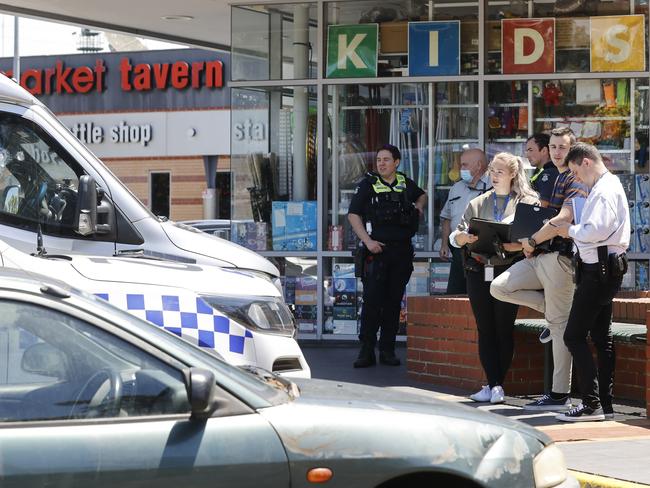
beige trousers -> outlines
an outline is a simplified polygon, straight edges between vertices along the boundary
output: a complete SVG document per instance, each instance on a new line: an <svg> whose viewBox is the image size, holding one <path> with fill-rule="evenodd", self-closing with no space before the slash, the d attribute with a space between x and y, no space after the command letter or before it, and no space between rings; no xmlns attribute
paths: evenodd
<svg viewBox="0 0 650 488"><path fill-rule="evenodd" d="M572 357L564 342L563 338L572 304L574 287L568 261L560 262L557 252L539 254L535 257L517 262L493 281L490 288L491 294L498 300L527 306L544 314L552 339L552 347L554 366L552 391L556 393L570 393Z"/></svg>

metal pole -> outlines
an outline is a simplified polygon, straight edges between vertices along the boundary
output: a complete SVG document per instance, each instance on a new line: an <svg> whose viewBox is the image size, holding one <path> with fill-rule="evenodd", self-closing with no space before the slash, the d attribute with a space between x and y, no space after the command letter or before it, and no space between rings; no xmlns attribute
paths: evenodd
<svg viewBox="0 0 650 488"><path fill-rule="evenodd" d="M297 201L307 200L308 194L308 188L306 161L307 126L309 103L307 87L297 86L294 89L294 127L293 150L293 199ZM308 79L309 48L309 7L303 4L294 6L294 79Z"/></svg>
<svg viewBox="0 0 650 488"><path fill-rule="evenodd" d="M19 42L19 17L15 15L14 20L14 46L13 69L13 77L16 81L20 82L20 65Z"/></svg>

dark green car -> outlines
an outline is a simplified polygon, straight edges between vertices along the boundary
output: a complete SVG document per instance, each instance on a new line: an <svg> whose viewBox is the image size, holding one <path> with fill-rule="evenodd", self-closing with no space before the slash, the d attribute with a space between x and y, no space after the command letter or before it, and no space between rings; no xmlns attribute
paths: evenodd
<svg viewBox="0 0 650 488"><path fill-rule="evenodd" d="M0 429L0 487L86 488L91 487L304 487L322 483L332 487L396 487L469 486L527 487L578 486L573 478L568 478L563 456L546 435L517 422L461 406L360 385L311 380L292 383L261 370L244 371L224 363L221 359L102 301L49 280L6 271L0 276Z"/></svg>

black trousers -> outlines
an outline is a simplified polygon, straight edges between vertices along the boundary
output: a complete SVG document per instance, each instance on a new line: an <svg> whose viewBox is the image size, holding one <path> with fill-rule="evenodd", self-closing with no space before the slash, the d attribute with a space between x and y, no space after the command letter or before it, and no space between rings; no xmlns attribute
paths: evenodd
<svg viewBox="0 0 650 488"><path fill-rule="evenodd" d="M382 253L372 255L372 259L366 264L366 271L362 277L363 287L363 303L359 338L363 344L371 347L375 347L377 331L381 328L379 344L380 351L394 352L395 340L399 325L399 318L402 298L413 269L413 248L409 240L405 242L385 245Z"/></svg>
<svg viewBox="0 0 650 488"><path fill-rule="evenodd" d="M595 409L600 406L611 407L615 365L615 351L611 332L612 302L621 285L622 277L612 277L602 282L597 269L590 270L583 268L574 295L572 306L564 336L565 343L572 355L580 392L585 405ZM587 334L589 334L597 352L597 369L594 363L591 351L587 343Z"/></svg>
<svg viewBox="0 0 650 488"><path fill-rule="evenodd" d="M446 293L455 295L458 294L467 294L466 283L462 260L462 249L450 245L450 249L452 256L449 278Z"/></svg>
<svg viewBox="0 0 650 488"><path fill-rule="evenodd" d="M479 357L487 378L490 388L503 384L507 372L511 364L514 352L514 325L519 305L499 301L490 294L490 282L485 280L484 272L477 272L466 270L467 280L467 292L477 325L478 335ZM505 271L510 266L499 266L494 268L494 277Z"/></svg>

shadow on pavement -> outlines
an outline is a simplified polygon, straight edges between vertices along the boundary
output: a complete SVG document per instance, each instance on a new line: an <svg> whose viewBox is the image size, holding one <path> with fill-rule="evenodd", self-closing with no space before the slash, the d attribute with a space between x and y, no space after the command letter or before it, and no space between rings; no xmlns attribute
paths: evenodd
<svg viewBox="0 0 650 488"><path fill-rule="evenodd" d="M522 407L538 397L507 397L504 405L492 405L488 403L477 403L469 400L468 396L471 392L447 386L435 385L415 381L409 378L405 364L406 350L404 343L398 344L396 353L403 363L397 367L387 366L378 364L372 367L356 369L351 366L358 355L359 348L357 343L346 343L342 344L328 343L311 344L305 343L300 345L312 371L312 377L316 378L382 387L409 387L428 392L436 392L437 396L450 395L450 400L469 406L516 419L535 427L555 426L561 423L555 419L556 412L532 411L523 410ZM616 403L614 407L617 422L626 423L638 422L650 430L650 423L646 418L645 408L635 404ZM574 403L580 401L574 397Z"/></svg>

